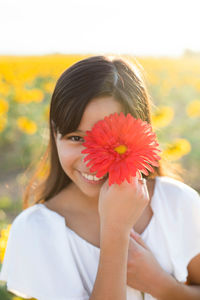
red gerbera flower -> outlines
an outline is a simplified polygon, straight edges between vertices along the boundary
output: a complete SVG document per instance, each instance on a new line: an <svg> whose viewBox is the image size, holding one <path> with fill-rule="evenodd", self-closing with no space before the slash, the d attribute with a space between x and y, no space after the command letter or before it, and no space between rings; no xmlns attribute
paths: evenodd
<svg viewBox="0 0 200 300"><path fill-rule="evenodd" d="M141 173L147 175L155 170L150 166L159 166L157 161L161 158L157 153L162 151L158 147L159 145L156 139L156 134L152 130L152 126L148 123L139 119L135 119L129 112L126 117L121 111L120 115L115 113L97 122L93 127L91 131L86 131L85 142L82 144L87 148L80 152L89 154L84 158L84 162L90 160L86 167L92 166L89 172L97 172L96 175L99 178L109 173L109 186L115 183L119 184L126 179L129 183L132 176L137 176L140 180L142 177Z"/></svg>

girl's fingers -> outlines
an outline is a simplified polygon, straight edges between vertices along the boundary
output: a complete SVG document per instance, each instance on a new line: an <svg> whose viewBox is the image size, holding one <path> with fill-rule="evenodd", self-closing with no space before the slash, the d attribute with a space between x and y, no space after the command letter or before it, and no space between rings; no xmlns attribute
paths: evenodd
<svg viewBox="0 0 200 300"><path fill-rule="evenodd" d="M139 179L137 178L139 177L131 177L130 179L131 183L129 183L137 189L135 190L141 191L144 197L148 199L149 201L149 195L147 186L146 181L146 179L145 178ZM126 184L128 184L127 182Z"/></svg>
<svg viewBox="0 0 200 300"><path fill-rule="evenodd" d="M140 179L138 179L138 182L144 185L145 183L146 185L146 179L144 178Z"/></svg>
<svg viewBox="0 0 200 300"><path fill-rule="evenodd" d="M130 179L130 183L131 185L135 185L137 182L137 177L135 177L131 176ZM127 180L123 181L127 184L125 185L129 184Z"/></svg>
<svg viewBox="0 0 200 300"><path fill-rule="evenodd" d="M150 250L141 237L141 236L132 229L131 228L130 236L139 244L143 247L148 250Z"/></svg>
<svg viewBox="0 0 200 300"><path fill-rule="evenodd" d="M149 194L146 182L146 179L144 178L140 179L137 181L139 182L141 187L142 187L147 198L149 199Z"/></svg>

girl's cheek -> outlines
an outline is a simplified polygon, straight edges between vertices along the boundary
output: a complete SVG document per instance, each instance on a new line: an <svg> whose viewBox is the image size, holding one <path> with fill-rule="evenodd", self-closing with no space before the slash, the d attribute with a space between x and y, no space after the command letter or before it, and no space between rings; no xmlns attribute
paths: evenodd
<svg viewBox="0 0 200 300"><path fill-rule="evenodd" d="M72 147L71 147L66 143L67 142L63 140L63 141L61 140L60 142L58 139L57 144L57 149L58 153L61 157L64 156L65 156L72 151Z"/></svg>
<svg viewBox="0 0 200 300"><path fill-rule="evenodd" d="M58 152L59 157L61 161L65 162L69 162L74 160L78 158L79 158L80 154L81 155L79 150L78 147L69 146L69 145L67 146L63 144L65 143L61 144L57 146Z"/></svg>

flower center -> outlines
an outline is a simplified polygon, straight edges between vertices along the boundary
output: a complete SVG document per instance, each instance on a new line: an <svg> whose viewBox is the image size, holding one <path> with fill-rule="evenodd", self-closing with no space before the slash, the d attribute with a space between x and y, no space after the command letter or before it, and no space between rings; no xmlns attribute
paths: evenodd
<svg viewBox="0 0 200 300"><path fill-rule="evenodd" d="M120 154L124 154L126 152L127 148L125 145L121 145L113 149L116 151L116 152Z"/></svg>

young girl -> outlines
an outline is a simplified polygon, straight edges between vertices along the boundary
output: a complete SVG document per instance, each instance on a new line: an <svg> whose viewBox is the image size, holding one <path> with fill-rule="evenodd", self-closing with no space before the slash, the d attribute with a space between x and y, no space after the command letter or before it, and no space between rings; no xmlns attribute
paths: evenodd
<svg viewBox="0 0 200 300"><path fill-rule="evenodd" d="M167 300L200 299L200 197L196 191L171 175L161 160L158 167L154 167L155 172L141 180L133 177L131 183L125 181L120 185L108 186L108 174L99 180L87 167L82 153L85 134L87 130L91 130L94 124L110 114L122 112L151 123L150 108L150 99L143 80L137 68L121 57L92 56L76 63L66 70L57 81L51 100L49 125L50 129L50 142L43 162L49 161L49 172L45 181L38 186L34 176L28 187L24 201L24 209L15 219L12 224L0 277L0 279L7 282L7 290L24 298L35 298L39 300L126 300L150 300L154 299ZM34 203L28 206L30 191L35 196Z"/></svg>

